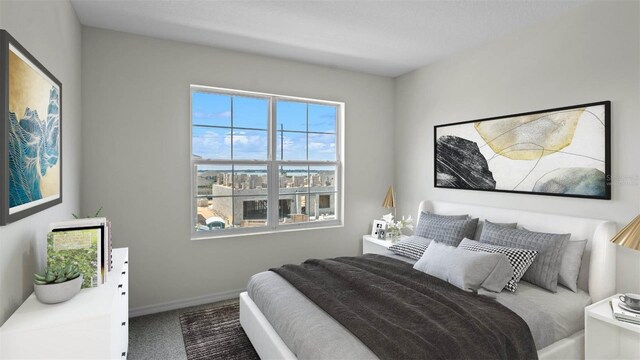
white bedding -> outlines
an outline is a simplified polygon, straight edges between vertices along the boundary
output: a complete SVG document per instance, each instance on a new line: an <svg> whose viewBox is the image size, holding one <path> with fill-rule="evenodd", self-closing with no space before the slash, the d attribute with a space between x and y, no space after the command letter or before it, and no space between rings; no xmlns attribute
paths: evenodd
<svg viewBox="0 0 640 360"><path fill-rule="evenodd" d="M264 272L254 275L250 280L247 291L249 295L291 351L299 358L326 358L372 359L376 357L364 344L340 324L280 276L272 272ZM498 295L498 301L522 317L529 326L538 350L543 348L582 329L583 325L584 307L591 303L589 296L582 289L576 294L561 286L556 294L522 281L515 294L504 291ZM412 263L416 261L389 253L388 256ZM322 347L318 344L331 344L331 347Z"/></svg>

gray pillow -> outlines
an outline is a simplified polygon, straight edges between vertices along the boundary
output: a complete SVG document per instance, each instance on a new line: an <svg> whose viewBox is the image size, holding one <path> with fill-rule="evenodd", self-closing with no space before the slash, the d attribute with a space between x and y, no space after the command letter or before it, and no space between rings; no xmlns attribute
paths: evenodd
<svg viewBox="0 0 640 360"><path fill-rule="evenodd" d="M586 246L587 240L580 240L578 241L569 241L561 262L558 278L558 283L566 287L574 292L577 292L577 281L581 265L583 252Z"/></svg>
<svg viewBox="0 0 640 360"><path fill-rule="evenodd" d="M518 229L510 229L490 223L486 223L481 234L480 242L509 247L534 250L538 252L536 258L522 278L522 279L553 292L557 291L558 276L563 256L571 234L555 234L535 232Z"/></svg>
<svg viewBox="0 0 640 360"><path fill-rule="evenodd" d="M439 215L427 214L422 212L414 235L444 243L451 246L457 246L462 239L472 237L476 230L478 219L455 219Z"/></svg>
<svg viewBox="0 0 640 360"><path fill-rule="evenodd" d="M485 219L484 221L479 221L477 227L473 240L479 240L481 235L484 224L485 223L490 223L501 226L514 229L517 228L517 223L495 223Z"/></svg>
<svg viewBox="0 0 640 360"><path fill-rule="evenodd" d="M423 212L420 214L424 214L430 217L443 219L458 220L466 220L470 218L471 217L467 214L461 215L446 215L436 214L429 212Z"/></svg>
<svg viewBox="0 0 640 360"><path fill-rule="evenodd" d="M513 276L513 269L506 255L496 253L476 252L446 245L433 241L428 247L420 259L414 265L414 269L421 271L448 282L464 291L475 292L482 288L487 291L499 293Z"/></svg>
<svg viewBox="0 0 640 360"><path fill-rule="evenodd" d="M513 274L512 278L507 282L504 288L512 292L516 292L518 283L524 274L533 262L537 254L536 250L530 250L513 248L481 243L480 242L468 239L464 239L457 247L471 251L503 254L507 256L511 265Z"/></svg>
<svg viewBox="0 0 640 360"><path fill-rule="evenodd" d="M423 211L420 214L418 221L416 225L414 234L419 236L426 237L420 234L427 233L427 228L430 224L430 220L466 220L469 218L468 215L438 215Z"/></svg>
<svg viewBox="0 0 640 360"><path fill-rule="evenodd" d="M409 237L394 244L387 249L399 255L416 260L420 259L423 254L432 240L417 236L414 235Z"/></svg>

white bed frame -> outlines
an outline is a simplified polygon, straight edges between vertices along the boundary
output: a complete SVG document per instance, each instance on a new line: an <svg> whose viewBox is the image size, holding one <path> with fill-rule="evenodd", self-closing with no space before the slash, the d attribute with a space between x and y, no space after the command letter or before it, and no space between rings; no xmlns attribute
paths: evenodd
<svg viewBox="0 0 640 360"><path fill-rule="evenodd" d="M423 201L420 205L418 214L422 211L428 211L437 214L447 215L468 214L475 217L501 223L517 222L518 225L533 231L572 234L571 240L588 240L582 262L578 283L578 287L589 292L594 303L615 293L616 269L615 246L609 241L616 232L616 224L609 221L499 208L435 201ZM242 326L261 359L296 359L295 354L290 350L245 291L240 296L240 321ZM584 331L580 331L538 351L539 359L584 359Z"/></svg>

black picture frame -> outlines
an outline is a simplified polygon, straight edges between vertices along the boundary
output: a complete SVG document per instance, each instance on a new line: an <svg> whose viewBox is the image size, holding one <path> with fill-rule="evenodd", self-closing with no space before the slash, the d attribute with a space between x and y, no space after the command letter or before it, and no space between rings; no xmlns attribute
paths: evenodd
<svg viewBox="0 0 640 360"><path fill-rule="evenodd" d="M611 101L595 102L486 118L433 126L434 153L433 174L434 187L438 188L498 192L520 194L554 196L590 199L611 200ZM557 182L544 179L550 172L537 179L534 186L529 190L518 189L518 186L512 189L499 188L488 163L498 157L505 158L504 154L508 152L531 152L533 147L539 147L540 157L531 170L518 185L531 175L542 159L546 157L545 152L552 156L558 153L567 154L585 159L590 157L585 155L566 152L556 148L549 148L533 142L514 143L495 151L495 139L512 130L483 135L492 140L486 140L478 128L483 126L482 122L493 122L502 120L505 127L506 121L513 121L509 126L519 120L527 125L545 117L548 124L554 116L580 111L581 109L604 126L604 131L596 131L592 136L605 136L596 143L603 143L604 149L597 148L603 151L604 165L601 158L593 158L598 164L598 169L590 169L585 167L583 171L578 173L582 180L579 186L574 183L563 187L563 181L571 177L561 172ZM469 126L473 126L478 134L472 135L482 138L481 144L463 137L446 134L456 132L470 134ZM472 163L471 158L481 163L485 159L486 169L482 163L479 168L466 166ZM603 119L586 108L602 110ZM491 149L494 156L487 158L481 152L490 153ZM464 153L467 157L456 159L455 154ZM571 145L576 129L577 125L571 130ZM567 170L576 168L559 166L557 170ZM514 119L520 117L530 117L534 120L525 123L526 118ZM524 128L519 130L528 137L533 132L524 132ZM492 123L494 129L500 129L500 124ZM560 122L564 128L571 121ZM544 139L555 137L556 133L552 133ZM452 127L466 126L467 128L452 129ZM550 113L538 118L534 115ZM574 120L577 124L582 113ZM516 150L505 150L511 146ZM525 144L531 145L529 149L525 148ZM479 150L487 145L489 149ZM475 143L476 149L468 142ZM494 179L494 188L490 187ZM542 180L542 186L537 185ZM578 189L584 190L579 194ZM504 169L499 169L504 173Z"/></svg>
<svg viewBox="0 0 640 360"><path fill-rule="evenodd" d="M0 225L5 225L27 217L61 203L63 199L62 128L63 111L62 106L62 83L49 71L27 50L5 30L0 30L0 70L3 76L0 105L0 111L2 118L2 126L0 126L0 182L1 186L0 197ZM41 138L56 139L57 152L47 158L48 162L52 158L56 157L54 166L57 165L57 194L45 196L41 194L41 198L11 206L10 180L10 146L11 138L10 97L11 93L10 84L10 63L9 59L12 52L21 55L20 59L31 69L52 85L52 89L57 90L57 103L58 109L56 121L49 122L49 111L54 94L50 91L47 109L47 114L41 115L36 111L39 120L42 115L45 119L47 134ZM23 114L14 113L18 122L22 120ZM47 136L56 132L57 126L57 134L53 136ZM38 184L42 179L41 175L38 179ZM56 125L49 128L49 124ZM52 179L56 179L55 175Z"/></svg>

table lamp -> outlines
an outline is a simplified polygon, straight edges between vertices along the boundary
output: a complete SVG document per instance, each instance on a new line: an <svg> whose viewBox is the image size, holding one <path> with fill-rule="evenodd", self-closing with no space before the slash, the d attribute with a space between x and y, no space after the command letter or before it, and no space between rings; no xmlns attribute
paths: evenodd
<svg viewBox="0 0 640 360"><path fill-rule="evenodd" d="M387 209L389 209L393 208L394 210L394 220L396 216L396 206L395 195L394 191L393 186L390 186L383 201L383 202L382 206Z"/></svg>
<svg viewBox="0 0 640 360"><path fill-rule="evenodd" d="M636 250L640 250L640 214L638 216L617 233L610 241L616 244L632 249Z"/></svg>

